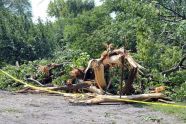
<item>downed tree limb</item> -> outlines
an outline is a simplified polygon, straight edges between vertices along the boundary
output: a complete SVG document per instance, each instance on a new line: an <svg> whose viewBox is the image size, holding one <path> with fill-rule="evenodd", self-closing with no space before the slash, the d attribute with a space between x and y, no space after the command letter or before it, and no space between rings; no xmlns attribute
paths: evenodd
<svg viewBox="0 0 186 124"><path fill-rule="evenodd" d="M43 84L36 80L32 78L26 78L26 81L31 81L41 86L45 86Z"/></svg>
<svg viewBox="0 0 186 124"><path fill-rule="evenodd" d="M100 89L99 89L95 86L91 86L96 83L94 82L89 81L85 81L77 84L73 84L70 86L53 87L43 87L46 88L48 90L57 91L61 90L62 91L77 91L83 89L91 92L94 93L101 95L105 94L104 93L104 91ZM18 91L16 92L18 93L44 93L47 91L37 90L33 89L29 87L26 87Z"/></svg>
<svg viewBox="0 0 186 124"><path fill-rule="evenodd" d="M25 87L22 89L15 92L18 93L28 93L35 94L46 93L46 91L38 90L34 89L30 87Z"/></svg>
<svg viewBox="0 0 186 124"><path fill-rule="evenodd" d="M104 93L105 92L101 89L99 89L95 86L93 86L91 85L96 83L94 82L82 82L84 83L74 84L73 85L69 87L65 86L67 87L51 87L50 89L50 87L47 89L58 91L56 90L70 91L68 90L76 91L74 90L84 89L89 91L93 93L100 94L98 95L103 95Z"/></svg>
<svg viewBox="0 0 186 124"><path fill-rule="evenodd" d="M186 56L184 56L177 65L176 65L170 69L168 70L163 71L162 74L168 75L173 72L177 71L181 68L182 69L186 69L186 65L183 65L184 61L186 61Z"/></svg>
<svg viewBox="0 0 186 124"><path fill-rule="evenodd" d="M88 88L92 85L88 83L80 83L76 84L72 84L71 86L67 86L55 87L47 87L47 89L56 91L60 90L67 91L75 91L81 89L83 89Z"/></svg>
<svg viewBox="0 0 186 124"><path fill-rule="evenodd" d="M84 104L94 104L109 103L122 102L126 103L124 102L131 102L128 100L134 100L143 101L147 99L162 99L166 96L160 93L154 93L152 94L147 94L133 95L125 96L121 96L121 98L119 98L119 96L103 95L96 95L93 97L94 96L90 96L93 98L86 100L76 100L76 99L69 101L73 103Z"/></svg>
<svg viewBox="0 0 186 124"><path fill-rule="evenodd" d="M76 91L82 89L89 89L92 84L90 83L80 83L78 84L74 84L70 86L66 86L56 87L41 87L44 88L47 90L58 91L60 90L65 91ZM44 93L48 91L45 91L37 89L37 90L30 87L26 87L22 89L16 92L19 93Z"/></svg>

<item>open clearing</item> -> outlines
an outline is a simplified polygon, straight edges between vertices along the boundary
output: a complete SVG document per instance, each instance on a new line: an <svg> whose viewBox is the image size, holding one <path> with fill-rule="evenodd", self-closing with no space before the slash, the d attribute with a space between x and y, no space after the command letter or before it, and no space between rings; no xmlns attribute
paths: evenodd
<svg viewBox="0 0 186 124"><path fill-rule="evenodd" d="M184 124L183 120L180 120L173 116L168 115L158 112L154 111L143 106L127 104L121 105L91 105L93 106L74 105L70 104L67 100L65 100L63 96L50 95L40 94L15 94L3 91L0 91L0 123L3 124L65 124L63 123L70 124Z"/></svg>

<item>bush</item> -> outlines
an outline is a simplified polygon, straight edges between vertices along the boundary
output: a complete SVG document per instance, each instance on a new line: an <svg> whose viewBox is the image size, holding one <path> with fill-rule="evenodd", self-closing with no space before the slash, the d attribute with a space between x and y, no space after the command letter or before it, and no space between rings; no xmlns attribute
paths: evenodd
<svg viewBox="0 0 186 124"><path fill-rule="evenodd" d="M13 76L18 79L24 80L24 77L29 74L30 74L35 71L34 65L32 64L24 64L19 67L10 65L8 65L1 70L3 70L9 74ZM13 90L14 90L18 89L22 87L22 84L17 83L16 81L10 78L3 74L1 74L0 77L0 89Z"/></svg>
<svg viewBox="0 0 186 124"><path fill-rule="evenodd" d="M31 75L36 76L38 81L42 79L44 75L40 73L38 73L37 69L37 65L45 65L53 63L63 64L63 66L59 68L52 70L53 76L53 81L52 83L56 85L64 85L64 83L69 77L69 71L74 67L86 67L86 65L88 62L88 61L90 58L88 54L84 52L78 51L74 51L69 49L63 52L57 52L52 59L48 60L42 59L43 60L29 61L23 64L19 67L11 65L7 65L7 66L2 68L2 70L6 71L6 72L20 80L25 80L26 75ZM23 85L16 82L10 78L3 74L1 74L0 77L0 89L13 90L15 90L21 88ZM64 75L60 76L59 75L60 71L64 73Z"/></svg>

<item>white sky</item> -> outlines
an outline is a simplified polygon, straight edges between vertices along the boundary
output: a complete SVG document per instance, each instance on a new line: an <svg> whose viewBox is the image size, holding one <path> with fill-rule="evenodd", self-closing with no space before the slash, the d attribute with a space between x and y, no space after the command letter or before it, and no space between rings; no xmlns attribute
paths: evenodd
<svg viewBox="0 0 186 124"><path fill-rule="evenodd" d="M47 10L48 5L51 0L31 0L32 8L32 13L34 22L35 21L40 17L44 22L46 19L47 18L50 20L54 20L54 18L51 18L47 17ZM100 0L95 0L95 2L96 6L102 5L101 4Z"/></svg>

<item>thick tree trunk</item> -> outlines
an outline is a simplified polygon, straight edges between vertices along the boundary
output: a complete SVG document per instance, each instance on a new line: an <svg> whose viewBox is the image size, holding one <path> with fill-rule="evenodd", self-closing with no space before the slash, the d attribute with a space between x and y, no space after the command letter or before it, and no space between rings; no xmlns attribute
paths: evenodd
<svg viewBox="0 0 186 124"><path fill-rule="evenodd" d="M134 93L135 91L134 87L133 86L133 82L136 76L137 72L137 68L132 68L134 69L130 69L132 70L128 73L130 73L128 78L125 83L125 85L122 91L122 94L126 95L130 95Z"/></svg>

